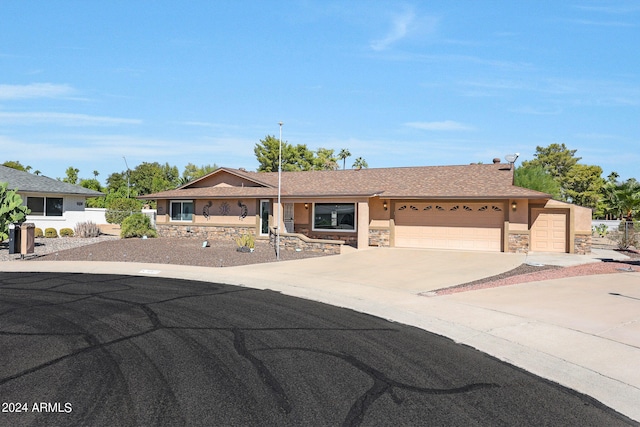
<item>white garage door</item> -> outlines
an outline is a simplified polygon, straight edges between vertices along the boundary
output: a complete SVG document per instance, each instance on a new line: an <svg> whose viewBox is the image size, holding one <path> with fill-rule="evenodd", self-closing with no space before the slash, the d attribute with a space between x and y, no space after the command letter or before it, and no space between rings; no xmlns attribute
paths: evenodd
<svg viewBox="0 0 640 427"><path fill-rule="evenodd" d="M545 211L538 209L532 209L532 216L533 218L531 230L531 250L535 252L567 252L567 213L564 211Z"/></svg>
<svg viewBox="0 0 640 427"><path fill-rule="evenodd" d="M500 203L396 203L395 210L395 247L477 250L486 251L501 251L502 233L504 221L504 205Z"/></svg>

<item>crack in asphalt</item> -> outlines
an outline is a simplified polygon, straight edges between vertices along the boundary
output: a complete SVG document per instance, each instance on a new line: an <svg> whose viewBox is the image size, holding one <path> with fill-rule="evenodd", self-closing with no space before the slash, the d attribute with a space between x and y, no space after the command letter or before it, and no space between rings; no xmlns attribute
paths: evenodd
<svg viewBox="0 0 640 427"><path fill-rule="evenodd" d="M360 425L369 408L374 404L377 399L388 393L394 402L399 405L403 401L394 393L394 389L402 389L423 394L436 395L457 394L470 392L482 389L493 388L499 388L500 385L493 383L474 383L452 388L433 388L421 387L405 383L391 379L381 371L362 361L350 354L334 352L317 349L312 349L301 347L272 347L268 348L260 349L254 351L296 351L307 352L329 356L341 359L368 376L373 381L373 385L361 395L356 400L351 407L342 425L351 427Z"/></svg>

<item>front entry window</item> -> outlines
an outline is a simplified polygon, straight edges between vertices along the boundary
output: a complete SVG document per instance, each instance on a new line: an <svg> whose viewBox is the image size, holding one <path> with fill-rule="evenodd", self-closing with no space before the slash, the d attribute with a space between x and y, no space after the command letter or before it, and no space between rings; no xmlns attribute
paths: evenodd
<svg viewBox="0 0 640 427"><path fill-rule="evenodd" d="M192 221L194 209L192 201L171 201L171 221Z"/></svg>
<svg viewBox="0 0 640 427"><path fill-rule="evenodd" d="M355 226L356 208L354 203L316 203L314 206L314 214L313 229L319 231L327 230L338 231L355 231L356 227Z"/></svg>

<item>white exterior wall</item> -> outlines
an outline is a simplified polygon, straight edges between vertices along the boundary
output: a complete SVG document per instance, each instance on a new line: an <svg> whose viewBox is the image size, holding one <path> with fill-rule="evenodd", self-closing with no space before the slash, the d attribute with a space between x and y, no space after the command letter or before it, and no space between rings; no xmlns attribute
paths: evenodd
<svg viewBox="0 0 640 427"><path fill-rule="evenodd" d="M25 222L32 223L38 228L42 228L43 232L46 228L55 228L58 232L63 228L68 228L75 229L75 226L79 223L91 221L97 224L107 224L105 216L106 209L98 208L85 208L85 198L81 196L57 195L38 195L34 194L33 197L63 197L63 216L51 216L27 215ZM26 197L22 196L25 204L26 204Z"/></svg>

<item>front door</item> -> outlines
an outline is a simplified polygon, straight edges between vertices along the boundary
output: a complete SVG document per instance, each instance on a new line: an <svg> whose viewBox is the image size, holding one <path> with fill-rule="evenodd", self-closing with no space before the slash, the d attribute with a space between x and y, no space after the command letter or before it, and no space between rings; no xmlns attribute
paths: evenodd
<svg viewBox="0 0 640 427"><path fill-rule="evenodd" d="M284 206L284 219L285 231L288 233L293 233L294 231L294 204L292 203L285 203Z"/></svg>
<svg viewBox="0 0 640 427"><path fill-rule="evenodd" d="M270 200L260 200L260 235L269 235L269 227L270 205Z"/></svg>

